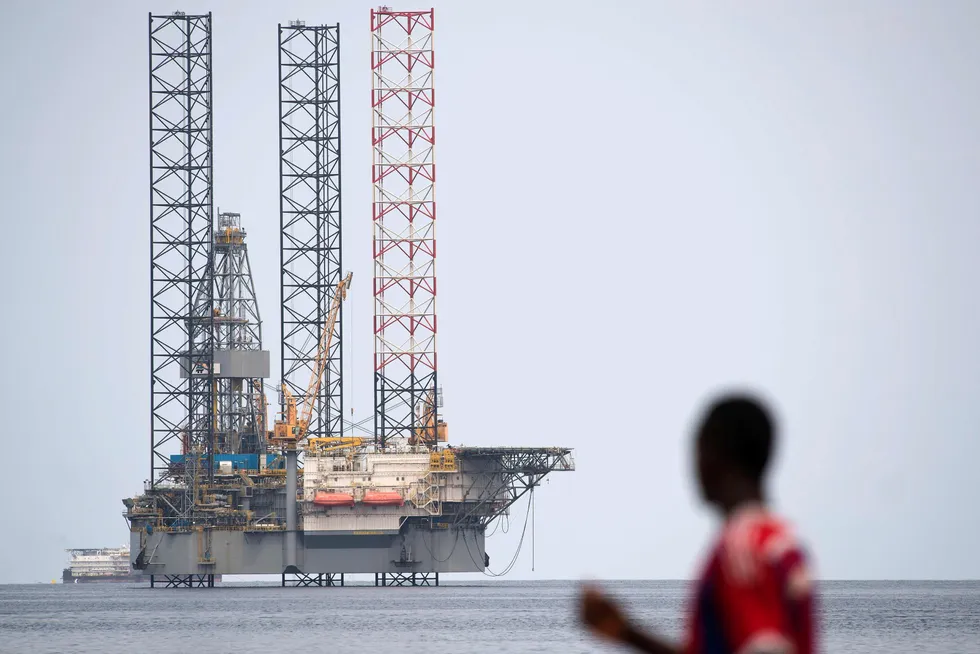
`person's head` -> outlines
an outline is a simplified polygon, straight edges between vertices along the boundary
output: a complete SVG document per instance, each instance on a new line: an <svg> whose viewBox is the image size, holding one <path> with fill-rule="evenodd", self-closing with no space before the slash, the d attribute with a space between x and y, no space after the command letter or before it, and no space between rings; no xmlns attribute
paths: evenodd
<svg viewBox="0 0 980 654"><path fill-rule="evenodd" d="M776 443L776 428L768 410L759 399L743 394L730 394L719 397L709 404L695 432L695 453L698 479L703 497L706 501L725 509L753 494L761 497L764 479Z"/></svg>

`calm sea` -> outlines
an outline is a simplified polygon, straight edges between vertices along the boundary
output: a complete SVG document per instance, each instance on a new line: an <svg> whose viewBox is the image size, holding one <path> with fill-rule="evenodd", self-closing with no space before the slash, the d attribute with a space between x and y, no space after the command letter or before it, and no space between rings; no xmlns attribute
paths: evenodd
<svg viewBox="0 0 980 654"><path fill-rule="evenodd" d="M574 621L575 582L495 582L464 584L445 581L440 588L292 588L221 585L213 589L156 589L119 585L0 585L0 653L89 652L139 654L194 652L247 654L281 652L377 653L415 651L463 654L474 652L589 652L612 651L583 634ZM825 582L821 585L823 651L833 653L980 653L980 582ZM684 582L606 582L605 587L623 599L640 620L671 636L680 633L680 611L688 588Z"/></svg>

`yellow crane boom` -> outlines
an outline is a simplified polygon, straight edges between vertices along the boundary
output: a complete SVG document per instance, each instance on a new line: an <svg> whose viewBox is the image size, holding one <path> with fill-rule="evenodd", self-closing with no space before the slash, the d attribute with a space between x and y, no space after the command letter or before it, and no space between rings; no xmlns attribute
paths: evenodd
<svg viewBox="0 0 980 654"><path fill-rule="evenodd" d="M364 445L366 440L361 437L352 437L333 437L311 438L307 439L306 451L315 454L325 454L347 449L355 449Z"/></svg>
<svg viewBox="0 0 980 654"><path fill-rule="evenodd" d="M272 439L294 445L305 438L311 420L314 407L321 386L323 375L327 365L330 346L334 329L342 301L345 299L352 279L352 273L348 273L337 285L328 316L324 324L320 338L309 385L303 398L302 410L300 411L295 398L284 383L282 387L285 405L282 420L276 421Z"/></svg>

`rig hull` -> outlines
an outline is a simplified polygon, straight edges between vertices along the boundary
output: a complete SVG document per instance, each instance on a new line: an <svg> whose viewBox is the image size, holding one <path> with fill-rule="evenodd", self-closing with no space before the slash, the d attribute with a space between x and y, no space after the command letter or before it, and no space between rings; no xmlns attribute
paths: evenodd
<svg viewBox="0 0 980 654"><path fill-rule="evenodd" d="M286 532L215 531L211 537L211 562L201 562L197 533L157 532L145 537L143 544L139 532L132 532L131 552L139 552L142 545L154 555L141 572L144 577L150 575L264 574L299 573L307 574L362 573L433 573L482 572L488 562L485 552L484 532L481 527L449 529L406 529L396 534L370 533L299 532L297 536L296 569L288 569L286 550Z"/></svg>
<svg viewBox="0 0 980 654"><path fill-rule="evenodd" d="M553 471L575 469L568 448L448 448L432 451L422 448L381 452L361 449L348 455L306 453L301 483L289 482L297 476L295 455L286 458L286 485L257 471L242 471L237 475L218 475L206 502L195 505L202 514L188 518L167 515L166 511L187 496L187 485L161 486L126 502L131 528L131 566L146 575L169 576L232 574L412 574L484 572L490 564L485 547L486 529ZM354 501L323 506L316 498L341 494ZM375 498L385 500L377 504L363 501Z"/></svg>

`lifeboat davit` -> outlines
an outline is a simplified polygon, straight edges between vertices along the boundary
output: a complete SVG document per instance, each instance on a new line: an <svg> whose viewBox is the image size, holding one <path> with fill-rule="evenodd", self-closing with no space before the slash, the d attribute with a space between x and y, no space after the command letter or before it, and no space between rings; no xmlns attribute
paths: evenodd
<svg viewBox="0 0 980 654"><path fill-rule="evenodd" d="M363 504L374 506L404 506L404 499L398 492L392 491L368 491L364 493Z"/></svg>
<svg viewBox="0 0 980 654"><path fill-rule="evenodd" d="M353 507L355 502L353 496L349 494L336 492L321 492L316 493L313 501L314 505L319 506L327 507L346 506Z"/></svg>

